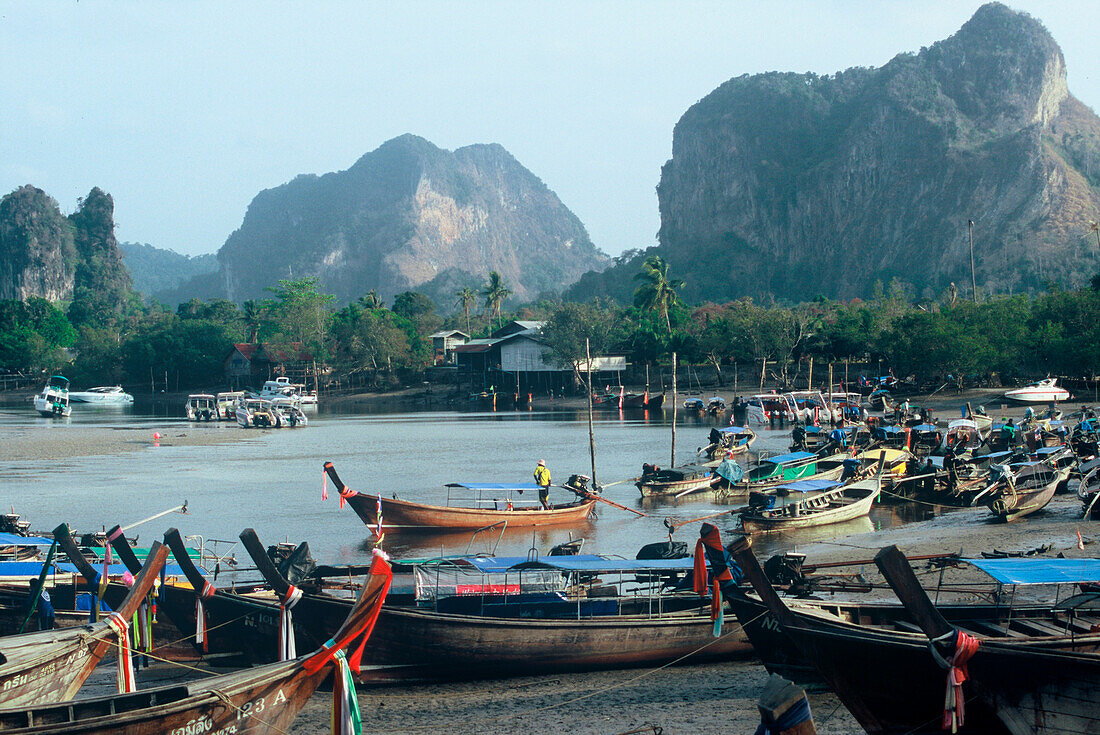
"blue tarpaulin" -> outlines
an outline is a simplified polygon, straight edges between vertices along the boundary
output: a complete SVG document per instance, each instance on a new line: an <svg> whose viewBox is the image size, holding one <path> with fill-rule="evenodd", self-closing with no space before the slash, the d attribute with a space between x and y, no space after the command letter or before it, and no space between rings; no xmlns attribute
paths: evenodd
<svg viewBox="0 0 1100 735"><path fill-rule="evenodd" d="M743 427L729 426L727 427L718 428L717 431L721 433L726 433L739 434L744 432L747 430Z"/></svg>
<svg viewBox="0 0 1100 735"><path fill-rule="evenodd" d="M724 459L715 470L715 473L732 484L736 484L742 480L744 475L744 470L737 462L731 459Z"/></svg>
<svg viewBox="0 0 1100 735"><path fill-rule="evenodd" d="M449 483L445 487L452 487L463 488L473 490L538 490L539 486L534 483Z"/></svg>
<svg viewBox="0 0 1100 735"><path fill-rule="evenodd" d="M765 462L771 463L776 465L801 462L816 456L812 453L808 452L795 452L771 457L762 460Z"/></svg>
<svg viewBox="0 0 1100 735"><path fill-rule="evenodd" d="M610 559L596 555L575 555L571 556L541 556L537 558L537 567L567 571L578 571L598 573L649 571L687 571L693 568L693 558L689 556L683 559L642 560ZM469 557L446 562L461 566L470 567L484 573L502 573L508 571L519 571L516 566L530 564L534 561L524 557Z"/></svg>
<svg viewBox="0 0 1100 735"><path fill-rule="evenodd" d="M1026 558L1006 558L1004 559L962 559L1003 584L1049 584L1095 582L1100 582L1100 559L1048 559Z"/></svg>
<svg viewBox="0 0 1100 735"><path fill-rule="evenodd" d="M805 480L792 482L777 486L776 490L785 490L790 493L798 492L801 493L826 491L843 484L833 480L815 479Z"/></svg>
<svg viewBox="0 0 1100 735"><path fill-rule="evenodd" d="M25 536L21 536L10 533L0 533L0 545L5 546L9 545L30 546L50 546L53 542L52 538Z"/></svg>

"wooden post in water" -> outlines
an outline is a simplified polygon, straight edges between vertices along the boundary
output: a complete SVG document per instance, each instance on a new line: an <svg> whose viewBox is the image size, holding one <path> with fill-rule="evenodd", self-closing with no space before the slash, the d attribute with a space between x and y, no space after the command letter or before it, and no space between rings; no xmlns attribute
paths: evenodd
<svg viewBox="0 0 1100 735"><path fill-rule="evenodd" d="M670 467L675 467L676 424L678 407L677 384L677 352L672 352L672 391L673 395L672 408L671 456L671 462Z"/></svg>
<svg viewBox="0 0 1100 735"><path fill-rule="evenodd" d="M759 391L761 394L763 391L763 389L766 371L766 364L767 360L766 356L762 358L762 367L760 376Z"/></svg>
<svg viewBox="0 0 1100 735"><path fill-rule="evenodd" d="M812 391L812 384L814 361L814 356L811 354L810 359L808 375L808 382L807 389Z"/></svg>
<svg viewBox="0 0 1100 735"><path fill-rule="evenodd" d="M828 383L827 400L829 407L830 414L835 413L835 408L834 406L835 402L833 392L833 365L831 361L828 364ZM834 419L831 414L830 419L831 423Z"/></svg>
<svg viewBox="0 0 1100 735"><path fill-rule="evenodd" d="M588 420L592 486L594 490L598 487L596 479L595 452L593 422L592 387L590 341L586 337L586 361L587 383L587 398Z"/></svg>
<svg viewBox="0 0 1100 735"><path fill-rule="evenodd" d="M734 383L734 390L735 396L739 394L738 385L738 365L735 359L733 363Z"/></svg>

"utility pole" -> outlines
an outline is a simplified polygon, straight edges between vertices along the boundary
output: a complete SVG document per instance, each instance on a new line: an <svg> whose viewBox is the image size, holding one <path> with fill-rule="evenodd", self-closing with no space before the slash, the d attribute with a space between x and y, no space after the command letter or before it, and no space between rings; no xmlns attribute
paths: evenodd
<svg viewBox="0 0 1100 735"><path fill-rule="evenodd" d="M968 219L969 240L970 254L970 260L972 276L972 295L974 303L977 304L976 282L973 237L973 231L974 221Z"/></svg>

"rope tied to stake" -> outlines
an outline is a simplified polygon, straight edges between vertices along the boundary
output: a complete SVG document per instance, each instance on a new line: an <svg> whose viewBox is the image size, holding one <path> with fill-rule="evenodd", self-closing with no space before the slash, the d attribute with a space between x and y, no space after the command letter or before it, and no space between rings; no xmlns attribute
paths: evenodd
<svg viewBox="0 0 1100 735"><path fill-rule="evenodd" d="M955 733L965 723L965 700L962 690L962 685L968 678L967 662L977 651L980 645L980 640L956 629L944 635L930 640L929 646L933 656L939 666L948 672L942 728ZM944 658L936 648L936 643L946 643L954 640L954 652L949 659Z"/></svg>

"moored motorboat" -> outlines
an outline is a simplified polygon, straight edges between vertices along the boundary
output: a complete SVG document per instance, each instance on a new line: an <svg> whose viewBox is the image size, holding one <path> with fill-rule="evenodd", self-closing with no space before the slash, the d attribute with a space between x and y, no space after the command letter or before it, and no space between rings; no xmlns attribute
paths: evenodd
<svg viewBox="0 0 1100 735"><path fill-rule="evenodd" d="M217 416L219 420L235 420L236 416L236 405L243 399L245 395L244 391L228 391L216 393L215 403L217 411Z"/></svg>
<svg viewBox="0 0 1100 735"><path fill-rule="evenodd" d="M90 388L85 391L69 391L69 397L72 402L85 403L99 405L128 405L134 403L134 397L123 390L122 386L101 386Z"/></svg>
<svg viewBox="0 0 1100 735"><path fill-rule="evenodd" d="M71 410L68 378L59 375L55 375L50 377L40 394L34 396L33 401L34 408L44 417L57 418L67 417L71 415Z"/></svg>
<svg viewBox="0 0 1100 735"><path fill-rule="evenodd" d="M741 525L744 532L749 534L781 532L785 530L826 525L862 517L868 514L881 489L881 476L844 484L834 481L822 481L808 480L781 485L774 489L774 494L753 494L750 498L750 508L741 514Z"/></svg>
<svg viewBox="0 0 1100 735"><path fill-rule="evenodd" d="M714 475L713 468L703 464L689 465L666 469L650 464L643 464L642 473L639 479L635 484L643 497L656 496L674 496L710 488L717 479Z"/></svg>
<svg viewBox="0 0 1100 735"><path fill-rule="evenodd" d="M243 428L279 428L281 421L281 416L277 411L273 411L269 401L256 398L245 398L237 403L235 413L238 424Z"/></svg>
<svg viewBox="0 0 1100 735"><path fill-rule="evenodd" d="M758 436L749 427L729 426L712 428L708 437L710 443L698 451L698 459L704 460L703 464L715 466L725 459L748 452Z"/></svg>
<svg viewBox="0 0 1100 735"><path fill-rule="evenodd" d="M574 475L579 486L559 485L578 495L576 501L543 508L538 501L539 486L532 483L448 483L448 505L428 504L361 493L351 490L342 483L331 462L325 462L324 469L340 495L341 501L349 504L362 521L376 533L388 530L422 531L448 529L480 529L503 523L508 528L576 524L588 519L599 496L588 490L581 476ZM531 494L525 498L519 497L525 490Z"/></svg>
<svg viewBox="0 0 1100 735"><path fill-rule="evenodd" d="M357 602L347 606L344 623L321 648L305 656L253 669L131 693L88 699L51 707L0 711L0 731L16 733L60 733L145 735L152 732L183 733L284 733L321 682L336 668L334 688L341 706L332 713L336 732L353 732L352 723L360 717L353 695L348 693L350 669L359 670L358 655L350 656L351 666L343 652L350 644L368 639L392 580L392 572L381 554L377 551Z"/></svg>
<svg viewBox="0 0 1100 735"><path fill-rule="evenodd" d="M1045 507L1053 497L1059 484L1070 474L1066 470L1064 475L1046 462L1033 462L1023 466L1015 465L1016 470L1009 468L998 481L995 490L985 502L998 520L1011 522L1036 512Z"/></svg>
<svg viewBox="0 0 1100 735"><path fill-rule="evenodd" d="M1068 400L1072 397L1069 391L1056 385L1058 379L1049 377L1020 388L1004 392L1004 398L1022 403L1048 403Z"/></svg>
<svg viewBox="0 0 1100 735"><path fill-rule="evenodd" d="M219 415L215 396L211 394L202 393L198 394L190 394L185 402L185 416L190 421L214 421L218 419Z"/></svg>

